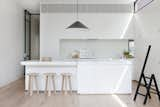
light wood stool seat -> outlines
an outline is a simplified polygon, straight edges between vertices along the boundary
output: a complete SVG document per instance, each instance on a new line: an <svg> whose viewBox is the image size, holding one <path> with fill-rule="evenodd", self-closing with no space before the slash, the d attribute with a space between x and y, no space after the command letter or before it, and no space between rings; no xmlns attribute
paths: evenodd
<svg viewBox="0 0 160 107"><path fill-rule="evenodd" d="M44 73L44 75L46 78L45 82L46 80L45 87L45 93L48 93L48 96L52 95L51 94L51 88L49 88L50 84L49 86L50 81L52 81L54 92L55 95L56 93L56 88L55 81L56 73Z"/></svg>
<svg viewBox="0 0 160 107"><path fill-rule="evenodd" d="M72 93L72 85L71 80L72 74L70 73L63 73L61 74L62 76L62 85L61 89L62 93L67 93L68 89L67 82L68 82L70 93ZM64 88L65 86L65 90Z"/></svg>
<svg viewBox="0 0 160 107"><path fill-rule="evenodd" d="M37 94L39 94L39 90L37 77L40 75L37 73L29 73L27 74L29 77L29 85L28 83L29 90L28 88L30 96L32 96L33 92L33 81L35 81L36 91L37 89Z"/></svg>

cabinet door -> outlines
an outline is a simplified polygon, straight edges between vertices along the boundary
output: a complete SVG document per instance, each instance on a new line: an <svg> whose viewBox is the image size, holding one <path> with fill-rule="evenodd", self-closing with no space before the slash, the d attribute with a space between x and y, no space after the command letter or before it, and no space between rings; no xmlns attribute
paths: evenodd
<svg viewBox="0 0 160 107"><path fill-rule="evenodd" d="M78 70L77 74L78 78L78 93L87 93L85 94L89 93L93 94L99 93L97 94L120 93L131 93L131 74L130 67L129 65L121 64L110 64L107 62L82 62L78 64Z"/></svg>

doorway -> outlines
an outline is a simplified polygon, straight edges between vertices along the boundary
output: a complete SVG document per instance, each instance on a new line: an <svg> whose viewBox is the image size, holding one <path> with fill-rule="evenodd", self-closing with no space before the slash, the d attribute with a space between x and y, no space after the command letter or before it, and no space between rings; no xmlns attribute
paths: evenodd
<svg viewBox="0 0 160 107"><path fill-rule="evenodd" d="M40 16L39 12L38 14L35 14L31 13L27 10L24 11L25 17L25 35L24 40L25 38L24 43L24 58L25 62L27 60L34 60L39 59L40 55Z"/></svg>

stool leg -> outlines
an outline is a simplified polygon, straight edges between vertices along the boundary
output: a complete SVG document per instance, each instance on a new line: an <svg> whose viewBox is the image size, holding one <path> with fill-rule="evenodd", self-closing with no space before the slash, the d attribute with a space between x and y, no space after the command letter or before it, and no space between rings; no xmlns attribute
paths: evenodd
<svg viewBox="0 0 160 107"><path fill-rule="evenodd" d="M71 77L69 75L68 80L69 78L69 84L70 92L72 95L72 86L71 81Z"/></svg>
<svg viewBox="0 0 160 107"><path fill-rule="evenodd" d="M35 79L35 83L37 91L37 94L39 94L39 93L38 80L36 75L34 78Z"/></svg>
<svg viewBox="0 0 160 107"><path fill-rule="evenodd" d="M65 76L65 93L66 95L68 90L67 87L67 76Z"/></svg>
<svg viewBox="0 0 160 107"><path fill-rule="evenodd" d="M56 94L56 90L55 83L55 76L52 76L52 80L54 92L54 94Z"/></svg>
<svg viewBox="0 0 160 107"><path fill-rule="evenodd" d="M64 76L62 76L62 87L61 90L63 94L64 92Z"/></svg>
<svg viewBox="0 0 160 107"><path fill-rule="evenodd" d="M47 93L48 81L48 76L46 76L45 85L45 95Z"/></svg>
<svg viewBox="0 0 160 107"><path fill-rule="evenodd" d="M49 86L50 86L49 82L50 84L50 78L51 80L50 76L48 76L48 96L51 96L51 90Z"/></svg>
<svg viewBox="0 0 160 107"><path fill-rule="evenodd" d="M31 85L31 78L32 77L28 76L28 81L29 79L28 86L28 91L30 95Z"/></svg>
<svg viewBox="0 0 160 107"><path fill-rule="evenodd" d="M33 78L34 77L30 76L30 96L32 96L33 92Z"/></svg>

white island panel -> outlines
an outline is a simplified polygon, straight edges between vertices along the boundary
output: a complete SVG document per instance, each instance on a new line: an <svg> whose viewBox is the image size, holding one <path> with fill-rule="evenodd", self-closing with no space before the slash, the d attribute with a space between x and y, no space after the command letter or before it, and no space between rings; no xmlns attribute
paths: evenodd
<svg viewBox="0 0 160 107"><path fill-rule="evenodd" d="M115 93L120 94L127 94L131 93L131 81L132 65L128 63L129 64L114 62L107 62L103 61L105 62L79 62L78 65L77 79L78 81L78 93L85 94L96 94L94 93L101 94L111 94Z"/></svg>
<svg viewBox="0 0 160 107"><path fill-rule="evenodd" d="M60 73L72 73L72 84L73 90L78 92L80 94L127 94L131 93L131 88L132 90L131 83L132 80L131 75L133 70L133 66L132 61L126 60L83 60L67 61L62 60L62 61L45 62L37 61L25 61L20 63L25 66L26 71L25 72L25 90L28 90L28 78L27 73L39 73L38 82L39 89L44 92L45 82L45 78L43 74L46 73L55 73L57 74L56 81L56 90L59 91L61 90L62 80Z"/></svg>

